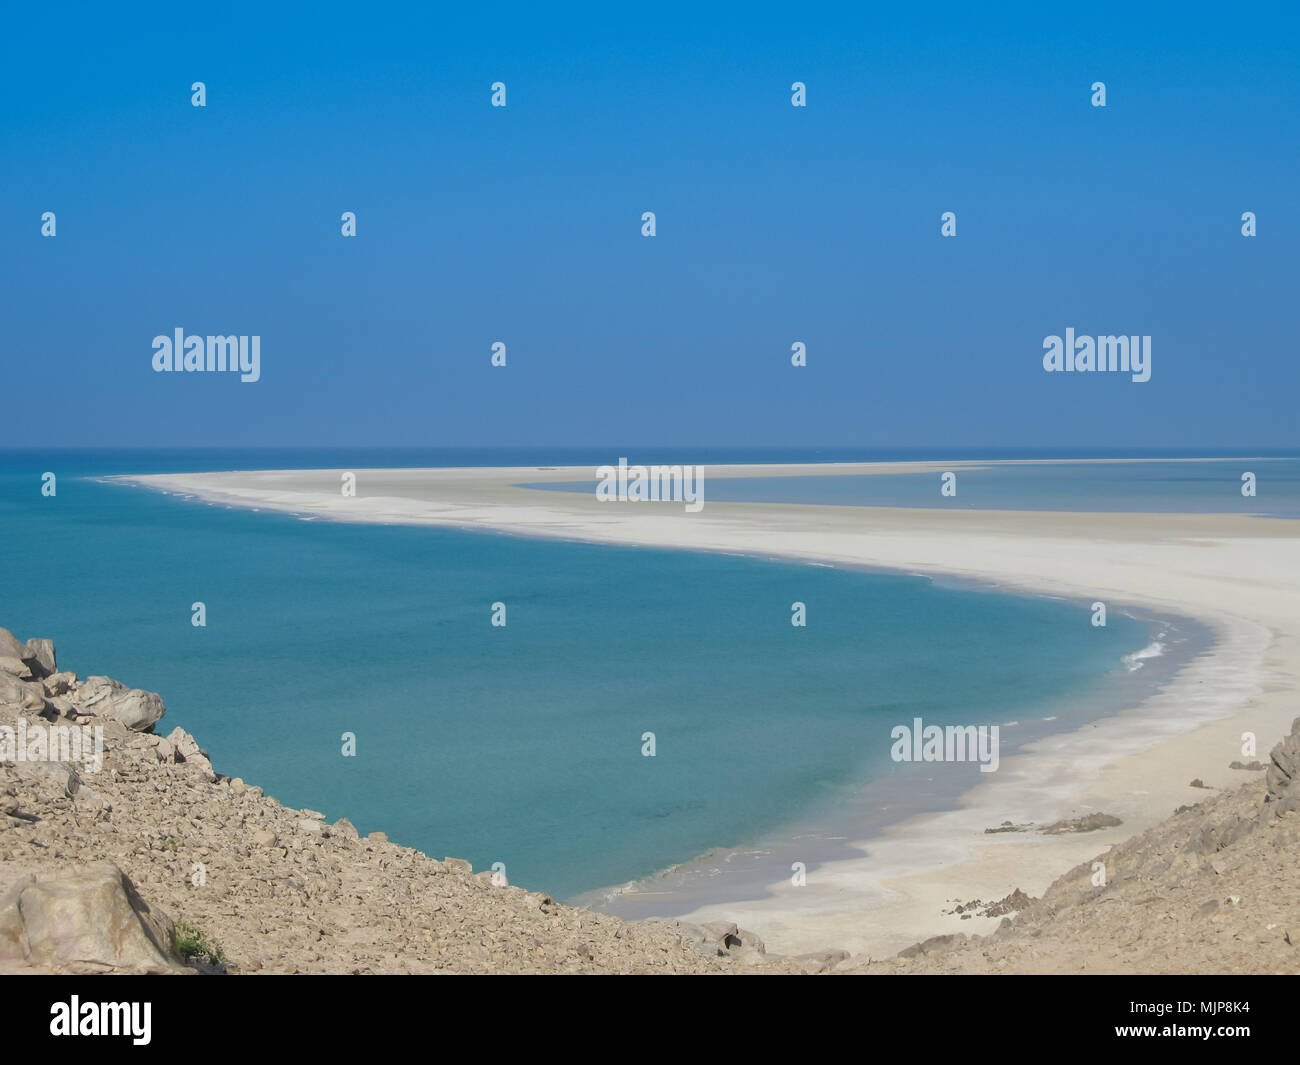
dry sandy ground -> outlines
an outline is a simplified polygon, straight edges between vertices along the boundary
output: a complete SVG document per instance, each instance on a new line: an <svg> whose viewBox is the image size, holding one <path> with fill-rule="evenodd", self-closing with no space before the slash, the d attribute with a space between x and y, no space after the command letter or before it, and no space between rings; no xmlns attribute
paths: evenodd
<svg viewBox="0 0 1300 1065"><path fill-rule="evenodd" d="M1036 743L966 795L960 810L917 818L857 847L863 856L821 866L803 888L774 882L766 899L708 907L686 917L692 921L730 920L757 931L773 950L792 954L835 946L880 958L936 933L988 933L999 919L948 914L954 900L999 899L1018 888L1038 897L1055 878L1109 846L1151 827L1207 793L1188 785L1195 778L1216 789L1239 783L1242 733L1256 733L1260 759L1288 729L1300 703L1300 535L1294 522L1224 515L1060 513L870 508L709 502L696 514L679 503L600 503L593 494L541 492L516 485L551 480L595 482L593 468L356 470L356 497L341 495L342 470L211 473L129 478L134 483L223 504L337 520L454 526L587 541L738 553L963 577L1080 601L1081 625L1093 600L1201 619L1217 633L1214 648L1187 666L1163 692L1115 717ZM708 477L851 473L935 472L956 471L991 464L939 463L708 467ZM1120 817L1122 826L1079 835L985 834L1003 821L1044 823L1099 811Z"/></svg>

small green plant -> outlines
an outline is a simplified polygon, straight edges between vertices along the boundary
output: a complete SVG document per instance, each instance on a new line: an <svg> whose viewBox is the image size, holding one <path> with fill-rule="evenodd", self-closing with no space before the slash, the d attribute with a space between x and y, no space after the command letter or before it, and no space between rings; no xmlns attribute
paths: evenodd
<svg viewBox="0 0 1300 1065"><path fill-rule="evenodd" d="M221 946L214 940L209 939L204 932L185 922L177 922L175 926L175 948L186 961L198 959L214 965L224 964L226 959Z"/></svg>

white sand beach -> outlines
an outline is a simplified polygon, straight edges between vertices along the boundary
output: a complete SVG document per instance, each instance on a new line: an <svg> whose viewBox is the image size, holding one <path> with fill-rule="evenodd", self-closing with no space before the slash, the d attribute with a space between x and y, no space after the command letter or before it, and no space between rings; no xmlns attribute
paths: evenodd
<svg viewBox="0 0 1300 1065"><path fill-rule="evenodd" d="M272 471L134 476L118 480L227 505L347 521L451 526L584 541L734 553L963 577L1028 592L1081 599L1080 624L1088 624L1086 604L1096 601L1198 618L1217 635L1213 648L1186 666L1164 691L1123 713L1045 740L1010 758L969 793L958 810L918 817L858 846L863 856L822 865L802 888L781 880L763 900L707 907L686 919L734 921L759 933L773 950L790 953L836 947L880 957L936 933L990 931L996 919L943 916L953 900L997 900L1017 888L1037 897L1057 875L1208 794L1188 785L1196 777L1212 788L1232 786L1250 775L1227 767L1240 757L1243 732L1255 732L1261 759L1300 711L1300 525L1289 521L1229 515L1017 512L708 502L697 514L676 503L602 503L592 494L532 490L518 484L555 481L596 481L592 467L356 470L356 497L341 494L342 470ZM709 466L708 477L918 473L969 470L992 462ZM1120 827L1080 835L984 834L1002 821L1044 823L1095 811L1122 818Z"/></svg>

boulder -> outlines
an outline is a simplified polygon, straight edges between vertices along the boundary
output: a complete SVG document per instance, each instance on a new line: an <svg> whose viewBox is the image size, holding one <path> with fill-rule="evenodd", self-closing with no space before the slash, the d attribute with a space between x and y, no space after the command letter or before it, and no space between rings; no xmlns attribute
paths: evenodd
<svg viewBox="0 0 1300 1065"><path fill-rule="evenodd" d="M9 658L15 658L22 660L28 657L28 649L26 644L18 640L8 629L0 628L0 657Z"/></svg>
<svg viewBox="0 0 1300 1065"><path fill-rule="evenodd" d="M156 724L165 714L165 707L159 694L136 689L130 689L116 680L103 676L91 676L70 696L78 716L114 717L128 729L139 732L151 732Z"/></svg>
<svg viewBox="0 0 1300 1065"><path fill-rule="evenodd" d="M728 940L735 939L738 946L738 934L739 930L736 924L728 922L708 922L698 926L714 941L724 947L728 946Z"/></svg>
<svg viewBox="0 0 1300 1065"><path fill-rule="evenodd" d="M4 671L0 671L0 704L9 704L17 707L24 711L43 713L47 711L47 702L42 685L37 681L25 681Z"/></svg>
<svg viewBox="0 0 1300 1065"><path fill-rule="evenodd" d="M29 680L33 678L34 674L30 666L20 659L8 656L0 656L0 670L6 673L23 680Z"/></svg>
<svg viewBox="0 0 1300 1065"><path fill-rule="evenodd" d="M719 953L730 953L745 950L751 950L761 954L766 952L765 944L755 933L742 929L730 922L713 922L702 924L698 926L719 949Z"/></svg>
<svg viewBox="0 0 1300 1065"><path fill-rule="evenodd" d="M194 737L177 726L163 741L169 745L175 762L193 767L209 782L215 782L217 778L207 753L199 747Z"/></svg>
<svg viewBox="0 0 1300 1065"><path fill-rule="evenodd" d="M177 725L166 738L166 742L173 748L176 756L180 759L207 754L198 746L196 738Z"/></svg>
<svg viewBox="0 0 1300 1065"><path fill-rule="evenodd" d="M151 732L156 724L165 715L165 707L161 698L158 694L137 689L131 689L112 698L112 714L129 729L140 732Z"/></svg>
<svg viewBox="0 0 1300 1065"><path fill-rule="evenodd" d="M76 715L76 708L72 701L65 696L52 696L47 701L50 708L58 715L71 719L75 719Z"/></svg>
<svg viewBox="0 0 1300 1065"><path fill-rule="evenodd" d="M26 646L27 654L23 657L36 668L42 676L48 676L57 672L55 645L52 640L43 638L28 639Z"/></svg>
<svg viewBox="0 0 1300 1065"><path fill-rule="evenodd" d="M341 818L331 826L331 834L334 836L349 839L359 839L359 832L351 822L346 818Z"/></svg>
<svg viewBox="0 0 1300 1065"><path fill-rule="evenodd" d="M71 692L76 684L76 674L71 672L57 672L44 677L44 685L48 694L52 696L63 696Z"/></svg>
<svg viewBox="0 0 1300 1065"><path fill-rule="evenodd" d="M96 862L82 866L57 869L9 868L10 863L0 864L0 972L128 973L157 974L187 972L174 946L174 922L162 912L152 909L140 896L131 880L110 862Z"/></svg>
<svg viewBox="0 0 1300 1065"><path fill-rule="evenodd" d="M111 714L112 701L115 695L128 690L125 685L106 676L95 675L87 677L76 692L74 701L79 714L94 716Z"/></svg>

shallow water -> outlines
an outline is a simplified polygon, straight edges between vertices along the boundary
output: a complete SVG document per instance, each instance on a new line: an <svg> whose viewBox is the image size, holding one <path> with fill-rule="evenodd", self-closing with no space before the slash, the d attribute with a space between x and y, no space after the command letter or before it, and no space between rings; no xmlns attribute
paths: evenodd
<svg viewBox="0 0 1300 1065"><path fill-rule="evenodd" d="M1147 461L1127 463L1056 463L999 465L983 469L956 470L955 495L942 496L940 473L875 475L854 474L732 478L709 476L705 467L705 501L829 505L1088 512L1202 513L1252 514L1291 518L1300 517L1300 461L1293 458L1237 459L1197 462ZM540 490L594 492L593 482L555 482L526 485ZM1254 495L1242 495L1242 474L1254 474Z"/></svg>

